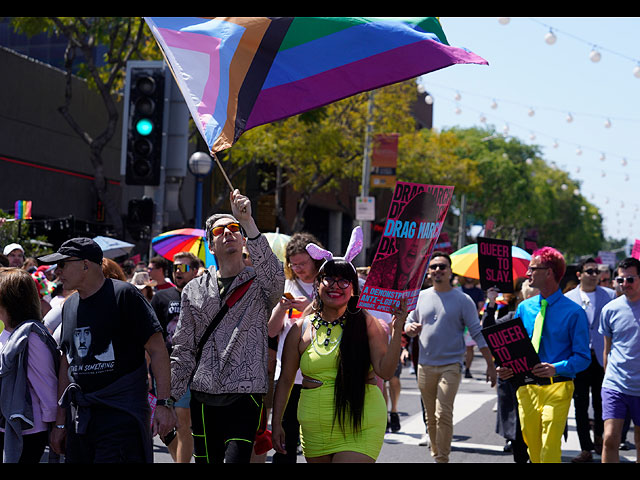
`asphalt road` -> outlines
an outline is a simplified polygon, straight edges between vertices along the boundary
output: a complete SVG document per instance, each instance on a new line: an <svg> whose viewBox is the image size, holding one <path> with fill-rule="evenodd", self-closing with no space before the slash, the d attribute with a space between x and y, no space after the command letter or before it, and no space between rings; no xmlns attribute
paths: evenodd
<svg viewBox="0 0 640 480"><path fill-rule="evenodd" d="M463 379L454 406L454 435L449 463L513 463L512 454L504 451L505 440L495 432L496 416L496 391L485 382L483 372L485 365L483 358L477 353L472 364L472 379ZM377 463L434 463L427 447L418 445L425 431L416 379L409 367L404 367L401 377L402 389L398 408L402 429L396 433L387 433ZM573 405L568 419L568 438L562 445L562 463L568 463L581 451L576 432ZM159 463L173 463L166 447L155 436L154 441L154 462ZM620 451L621 463L635 462L637 453L633 450ZM271 463L271 458L274 451L270 450L264 459L264 463ZM303 455L298 455L298 463L306 463ZM627 437L633 444L633 427ZM594 463L600 463L600 457L594 454ZM47 463L47 451L42 462Z"/></svg>

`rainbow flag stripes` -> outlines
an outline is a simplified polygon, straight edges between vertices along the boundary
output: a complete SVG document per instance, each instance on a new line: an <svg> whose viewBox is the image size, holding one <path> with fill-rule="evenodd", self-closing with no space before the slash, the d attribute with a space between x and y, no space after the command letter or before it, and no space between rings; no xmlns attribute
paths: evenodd
<svg viewBox="0 0 640 480"><path fill-rule="evenodd" d="M32 201L19 200L15 202L15 211L14 215L16 220L20 220L31 219Z"/></svg>
<svg viewBox="0 0 640 480"><path fill-rule="evenodd" d="M353 95L411 78L455 64L487 64L486 60L465 49L449 46L438 18L432 17L144 17L158 43L203 137L213 153L230 147L248 129L292 116Z"/></svg>

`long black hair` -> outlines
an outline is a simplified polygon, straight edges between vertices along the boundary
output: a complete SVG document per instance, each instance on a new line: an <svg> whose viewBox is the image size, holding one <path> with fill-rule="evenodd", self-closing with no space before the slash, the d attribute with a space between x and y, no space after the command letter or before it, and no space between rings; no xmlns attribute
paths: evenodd
<svg viewBox="0 0 640 480"><path fill-rule="evenodd" d="M351 281L354 294L348 302L341 343L339 349L337 371L334 390L334 423L337 419L340 426L344 428L349 419L354 432L360 431L363 417L366 382L371 365L369 343L366 318L363 310L356 308L359 292L358 278L354 268L351 264L341 259L328 260L320 270L316 280L316 288L325 276L344 278ZM318 295L316 295L316 306L322 311L322 305Z"/></svg>

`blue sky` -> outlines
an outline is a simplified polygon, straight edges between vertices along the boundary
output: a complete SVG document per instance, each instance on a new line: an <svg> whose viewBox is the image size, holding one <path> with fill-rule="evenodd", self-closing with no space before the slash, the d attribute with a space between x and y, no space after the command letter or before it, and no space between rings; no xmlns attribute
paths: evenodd
<svg viewBox="0 0 640 480"><path fill-rule="evenodd" d="M541 145L543 158L569 173L570 177L580 183L580 193L601 211L605 236L630 241L640 237L640 80L632 73L640 60L640 17L510 17L506 25L499 22L497 17L441 17L440 21L451 45L467 48L487 60L490 66L456 65L424 76L419 79L434 99L434 129L493 125L501 134L508 125L508 133L526 143ZM551 28L557 39L553 45L546 44L545 37ZM590 60L590 53L595 48L602 58L596 63ZM498 108L490 107L495 99Z"/></svg>

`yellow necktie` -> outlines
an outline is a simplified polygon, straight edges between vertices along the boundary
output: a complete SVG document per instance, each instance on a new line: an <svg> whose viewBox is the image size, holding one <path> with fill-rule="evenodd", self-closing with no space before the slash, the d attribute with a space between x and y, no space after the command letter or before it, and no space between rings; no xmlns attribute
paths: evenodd
<svg viewBox="0 0 640 480"><path fill-rule="evenodd" d="M536 317L534 325L534 329L532 337L532 343L536 352L538 352L540 344L543 326L546 310L548 303L546 299L542 298L541 301L541 307L540 311Z"/></svg>

